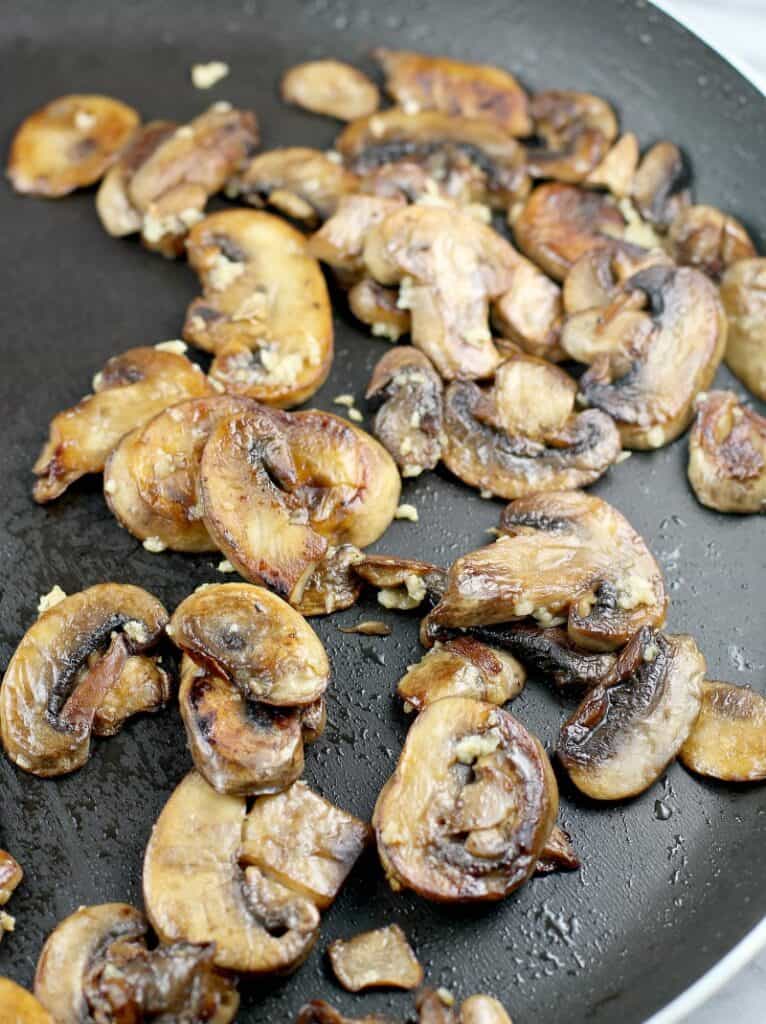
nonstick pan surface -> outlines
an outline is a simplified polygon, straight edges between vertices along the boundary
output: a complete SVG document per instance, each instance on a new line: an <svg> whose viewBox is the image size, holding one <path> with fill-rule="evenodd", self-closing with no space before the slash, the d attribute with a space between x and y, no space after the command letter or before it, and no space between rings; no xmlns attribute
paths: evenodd
<svg viewBox="0 0 766 1024"><path fill-rule="evenodd" d="M92 91L114 94L150 117L189 118L217 98L257 110L266 148L281 144L332 145L335 123L282 106L276 89L280 73L298 60L333 55L372 70L368 55L373 44L417 48L506 65L530 88L573 87L605 95L644 144L667 136L691 156L696 195L744 220L763 252L766 203L766 102L739 74L699 41L649 5L597 0L473 3L391 0L381 4L286 0L243 3L27 2L4 5L0 42L3 73L2 138L4 151L20 118L60 93ZM387 888L373 851L364 858L323 922L321 938L308 962L291 978L243 985L242 1022L291 1021L302 1002L321 995L353 1017L377 1010L403 1020L413 1008L409 994L349 996L334 984L322 954L330 940L396 920L408 932L432 986L445 985L460 996L486 990L503 999L517 1023L640 1022L694 982L766 914L765 790L701 783L675 764L652 790L624 805L597 807L578 797L562 778L562 817L583 859L582 872L533 881L499 906L471 912L440 908ZM58 583L69 593L103 580L129 581L151 589L171 608L200 583L219 580L216 557L148 554L107 512L97 480L83 482L46 509L32 503L30 469L54 412L77 401L107 357L127 348L178 336L186 304L198 290L191 270L106 235L96 218L91 191L57 202L18 198L7 186L0 189L3 261L0 312L2 442L0 446L0 657L3 667L36 613L37 597ZM141 862L151 826L171 791L191 766L177 710L131 721L119 736L99 743L85 768L57 781L38 780L0 761L0 844L21 860L27 876L11 905L18 927L0 946L0 972L29 985L41 944L56 922L81 905L121 899L141 904ZM593 489L626 514L662 561L671 597L669 627L694 633L707 657L710 676L765 689L764 520L716 515L697 506L686 481L687 440L653 454L635 454ZM392 691L405 666L418 657L417 619L366 604L316 624L334 667L327 733L307 752L306 779L329 798L366 818L393 767L408 725ZM404 499L419 508L420 522L395 521L376 549L444 563L485 541L501 510L441 472L405 483ZM313 403L328 410L339 392L361 394L385 343L369 337L338 307L334 371ZM552 749L567 705L542 683L530 683L512 709ZM207 94L191 87L189 67L212 58L228 61L232 75ZM390 638L345 636L336 627L374 614L395 628ZM733 379L722 369L716 383L730 387Z"/></svg>

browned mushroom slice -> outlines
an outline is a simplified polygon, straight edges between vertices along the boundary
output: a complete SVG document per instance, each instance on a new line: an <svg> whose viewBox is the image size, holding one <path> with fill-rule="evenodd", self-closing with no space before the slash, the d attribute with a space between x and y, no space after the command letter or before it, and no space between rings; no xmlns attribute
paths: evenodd
<svg viewBox="0 0 766 1024"><path fill-rule="evenodd" d="M104 471L104 492L108 505L121 524L142 541L155 537L166 548L191 552L217 550L202 521L203 510L198 488L198 477L203 448L209 436L218 423L238 413L258 408L253 400L238 396L212 395L178 403L160 413L143 426L123 437L108 459Z"/></svg>
<svg viewBox="0 0 766 1024"><path fill-rule="evenodd" d="M395 772L380 792L373 816L380 858L392 886L411 888L424 897L443 902L469 902L502 899L531 876L553 826L558 806L558 789L546 754L541 745L513 716L491 704L467 698L448 697L426 707L411 726Z"/></svg>
<svg viewBox="0 0 766 1024"><path fill-rule="evenodd" d="M534 125L534 133L541 142L527 146L527 168L532 178L548 178L569 183L578 183L594 171L606 155L617 134L618 128L616 116L608 103L595 95L567 90L551 90L534 95L529 106Z"/></svg>
<svg viewBox="0 0 766 1024"><path fill-rule="evenodd" d="M610 650L621 646L643 626L662 626L667 602L661 572L641 537L618 511L601 499L578 491L534 495L511 502L501 518L502 535L496 542L459 558L450 568L444 593L429 618L434 626L453 628L476 626L534 618L542 627L566 623L570 640L589 650Z"/></svg>
<svg viewBox="0 0 766 1024"><path fill-rule="evenodd" d="M726 342L726 319L715 285L702 273L690 268L677 268L659 264L640 271L625 282L624 289L632 294L632 303L598 326L604 346L620 350L632 345L635 355L628 367L620 360L615 367L608 352L600 355L580 380L579 396L583 404L602 410L616 420L624 447L640 449L658 448L670 442L686 429L693 415L694 398L711 383L723 355ZM635 308L642 296L644 308Z"/></svg>
<svg viewBox="0 0 766 1024"><path fill-rule="evenodd" d="M662 140L650 148L642 158L633 181L632 196L641 216L661 231L666 230L684 208L689 205L690 199L686 185L689 175L682 153L675 144Z"/></svg>
<svg viewBox="0 0 766 1024"><path fill-rule="evenodd" d="M748 687L715 681L703 681L702 686L702 697L700 714L679 753L679 758L686 767L698 774L729 782L751 782L766 779L766 699Z"/></svg>
<svg viewBox="0 0 766 1024"><path fill-rule="evenodd" d="M133 175L158 147L173 135L178 126L174 121L153 121L138 129L130 142L122 151L119 157L103 178L96 197L96 209L103 226L110 235L120 237L140 232L143 220L142 214L134 205L129 194L129 184Z"/></svg>
<svg viewBox="0 0 766 1024"><path fill-rule="evenodd" d="M717 280L733 264L741 260L752 258L757 255L754 245L747 231L739 221L711 206L695 205L682 210L671 224L667 239L668 252L677 264L695 267Z"/></svg>
<svg viewBox="0 0 766 1024"><path fill-rule="evenodd" d="M640 270L651 265L663 263L671 266L672 262L663 250L655 249L650 251L626 241L613 240L585 253L574 263L566 276L562 292L563 304L567 319L562 333L566 335L575 314L612 304L621 294L621 289L627 280ZM578 361L591 362L576 356Z"/></svg>
<svg viewBox="0 0 766 1024"><path fill-rule="evenodd" d="M167 630L174 643L197 663L230 680L246 698L276 705L307 705L319 699L326 688L330 672L329 662L321 642L302 616L278 597L263 588L243 583L210 585L191 594L175 610Z"/></svg>
<svg viewBox="0 0 766 1024"><path fill-rule="evenodd" d="M373 278L386 285L400 283L399 305L410 310L412 342L427 355L444 379L488 377L500 362L488 326L489 303L509 289L518 257L508 242L488 226L453 208L415 206L407 207L390 215L368 234L364 250L364 262Z"/></svg>
<svg viewBox="0 0 766 1024"><path fill-rule="evenodd" d="M358 188L358 177L320 151L303 147L284 147L255 156L227 183L227 194L240 197L255 206L271 205L284 214L310 225L326 220L335 213L341 199Z"/></svg>
<svg viewBox="0 0 766 1024"><path fill-rule="evenodd" d="M392 349L376 363L365 397L380 404L375 416L373 432L393 457L399 467L403 477L412 477L436 466L441 455L442 437L442 382L430 361L421 351L409 346Z"/></svg>
<svg viewBox="0 0 766 1024"><path fill-rule="evenodd" d="M581 864L568 833L558 825L555 825L537 863L534 876L543 876L560 871L570 871L579 869Z"/></svg>
<svg viewBox="0 0 766 1024"><path fill-rule="evenodd" d="M200 276L204 294L189 305L183 332L188 341L216 355L210 375L228 391L245 394L272 405L282 406L301 403L317 390L325 380L332 361L333 335L330 301L319 265L309 254L302 234L279 218L263 212L238 209L211 214L195 226L188 236L187 247L190 263Z"/></svg>
<svg viewBox="0 0 766 1024"><path fill-rule="evenodd" d="M405 163L409 168L397 169L398 176L403 170L420 195L420 185L410 177L412 164L425 168L428 177L422 181L423 189L435 188L464 201L482 202L501 210L526 196L529 190L529 178L526 172L524 148L500 127L487 121L432 111L410 114L398 107L352 122L336 140L336 147L352 171L367 176L386 165Z"/></svg>
<svg viewBox="0 0 766 1024"><path fill-rule="evenodd" d="M330 906L371 837L369 825L314 793L304 782L298 781L283 793L258 798L245 819L240 855L242 862L254 865L266 875L304 897L323 910Z"/></svg>
<svg viewBox="0 0 766 1024"><path fill-rule="evenodd" d="M375 1015L367 1015L363 1018L348 1018L342 1015L323 1000L317 999L311 1001L303 1006L295 1020L295 1024L392 1024L391 1020Z"/></svg>
<svg viewBox="0 0 766 1024"><path fill-rule="evenodd" d="M46 502L59 496L72 483L85 474L102 472L107 457L123 436L168 406L185 398L202 396L210 391L206 378L197 366L178 353L150 347L140 347L111 358L93 380L94 394L86 396L77 405L58 414L51 422L49 436L34 466L34 473L38 478L34 490L35 501Z"/></svg>
<svg viewBox="0 0 766 1024"><path fill-rule="evenodd" d="M290 69L284 76L281 83L281 94L284 101L301 107L311 112L349 121L372 114L379 107L380 97L377 86L363 73L347 63L335 60L325 59L298 64Z"/></svg>
<svg viewBox="0 0 766 1024"><path fill-rule="evenodd" d="M196 1020L208 1019L217 1024L229 1024L238 1009L238 997L232 982L216 972L212 962L213 948L182 943L149 951L146 947L147 924L142 914L128 904L112 903L81 908L61 922L47 939L39 959L35 980L35 994L42 1004L53 1013L58 1024L76 1024L87 1019L114 1021L127 1012L132 1020L144 1020L144 1014L172 1019Z"/></svg>
<svg viewBox="0 0 766 1024"><path fill-rule="evenodd" d="M401 208L404 204L400 198L388 198L371 195L356 194L343 197L339 202L337 211L310 239L308 244L310 254L348 277L358 278L364 272L363 253L366 238L371 229L390 214ZM407 311L401 311L401 315L408 317Z"/></svg>
<svg viewBox="0 0 766 1024"><path fill-rule="evenodd" d="M54 100L26 118L16 133L12 142L7 170L12 185L18 192L57 198L98 181L126 144L140 123L139 115L133 108L106 95L71 94Z"/></svg>
<svg viewBox="0 0 766 1024"><path fill-rule="evenodd" d="M631 131L622 136L605 155L601 161L583 180L582 184L591 187L603 187L616 197L621 199L630 197L639 158L639 149L637 137Z"/></svg>
<svg viewBox="0 0 766 1024"><path fill-rule="evenodd" d="M757 397L766 400L766 258L744 260L730 267L723 275L720 291L728 322L728 331L725 357L728 367Z"/></svg>
<svg viewBox="0 0 766 1024"><path fill-rule="evenodd" d="M1 908L7 904L13 893L23 879L23 872L21 867L15 859L4 850L0 850L0 942L6 932L13 932L15 925L15 919Z"/></svg>
<svg viewBox="0 0 766 1024"><path fill-rule="evenodd" d="M499 705L516 697L522 691L526 677L525 671L515 658L504 651L493 649L469 636L460 636L441 644L437 644L416 664L409 667L397 686L397 694L405 703L405 709L419 711L438 700L451 696L467 697Z"/></svg>
<svg viewBox="0 0 766 1024"><path fill-rule="evenodd" d="M481 993L470 997L461 1004L459 1019L460 1024L512 1024L511 1020L501 1003L493 997Z"/></svg>
<svg viewBox="0 0 766 1024"><path fill-rule="evenodd" d="M153 596L136 586L106 583L69 596L43 613L25 634L8 665L0 692L0 730L7 755L17 766L41 776L53 776L73 771L87 761L90 751L90 737L95 715L113 686L118 685L129 654L144 652L156 644L168 619L166 610Z"/></svg>
<svg viewBox="0 0 766 1024"><path fill-rule="evenodd" d="M746 514L766 511L766 418L741 403L733 391L713 391L699 397L697 405L697 418L690 435L688 473L691 485L698 499L702 504L719 511Z"/></svg>
<svg viewBox="0 0 766 1024"><path fill-rule="evenodd" d="M572 185L556 183L547 183L536 187L512 223L514 238L524 254L555 280L563 281L574 263L585 253L613 238L622 238L626 228L626 219L610 197Z"/></svg>
<svg viewBox="0 0 766 1024"><path fill-rule="evenodd" d="M386 77L386 89L395 101L406 110L438 110L450 115L491 121L509 135L527 136L532 128L527 107L527 96L517 80L509 72L496 67L408 51L379 48L373 52Z"/></svg>
<svg viewBox="0 0 766 1024"><path fill-rule="evenodd" d="M442 456L445 466L466 484L508 499L545 491L571 489L588 485L600 477L617 459L621 451L619 435L611 419L604 414L594 415L594 410L575 413L576 382L562 370L548 362L517 352L497 369L493 385L484 390L472 382L454 382L446 389L444 405L444 430L446 439ZM545 405L539 402L540 393L546 395Z"/></svg>
<svg viewBox="0 0 766 1024"><path fill-rule="evenodd" d="M361 591L362 583L354 568L363 556L358 548L350 544L343 544L337 547L330 546L303 588L300 598L293 601L293 606L304 616L326 615L351 607L357 601Z"/></svg>
<svg viewBox="0 0 766 1024"><path fill-rule="evenodd" d="M116 734L128 718L138 713L155 711L167 704L172 694L172 683L170 674L163 668L158 659L141 656L128 657L116 679L106 692L96 710L93 720L93 734L99 737L108 737Z"/></svg>
<svg viewBox="0 0 766 1024"><path fill-rule="evenodd" d="M445 989L440 989L436 991L426 988L417 993L415 1001L418 1014L418 1024L459 1024L455 1000L451 993Z"/></svg>
<svg viewBox="0 0 766 1024"><path fill-rule="evenodd" d="M217 792L244 795L277 792L292 784L303 771L303 709L277 708L247 698L231 681L216 673L202 668L185 655L182 662L179 705L195 767Z"/></svg>
<svg viewBox="0 0 766 1024"><path fill-rule="evenodd" d="M558 756L574 784L585 794L596 800L619 800L637 795L652 785L679 751L689 735L700 711L701 689L706 667L705 659L690 636L669 636L644 627L632 639L618 658L612 678L591 690L562 728L559 739Z"/></svg>
<svg viewBox="0 0 766 1024"><path fill-rule="evenodd" d="M384 607L402 610L409 610L419 606L427 599L432 602L441 595L445 584L446 574L444 570L434 564L382 555L366 555L353 567L356 574L379 591L378 600Z"/></svg>
<svg viewBox="0 0 766 1024"><path fill-rule="evenodd" d="M493 322L499 334L513 342L532 355L555 361L562 359L565 355L559 344L562 316L561 288L544 274L530 261L522 258L518 262L513 274L510 288L496 299L492 306ZM495 344L503 351L503 343L499 338Z"/></svg>
<svg viewBox="0 0 766 1024"><path fill-rule="evenodd" d="M58 1024L37 999L28 991L7 977L0 977L0 1005L9 1024Z"/></svg>
<svg viewBox="0 0 766 1024"><path fill-rule="evenodd" d="M411 326L410 312L398 306L399 293L397 288L386 288L366 276L352 285L348 293L349 309L358 319L369 326L373 335L395 342L405 333L409 333Z"/></svg>
<svg viewBox="0 0 766 1024"><path fill-rule="evenodd" d="M330 944L327 951L334 974L343 987L349 991L357 992L372 988L388 987L409 990L417 988L423 981L424 973L402 929L396 924L359 934L348 940L337 940Z"/></svg>
<svg viewBox="0 0 766 1024"><path fill-rule="evenodd" d="M279 884L254 866L241 867L239 860L246 810L245 798L218 794L194 771L175 788L153 829L144 860L143 889L147 915L161 942L215 943L214 963L221 968L247 973L264 973L293 970L306 958L318 935L319 914L313 902Z"/></svg>
<svg viewBox="0 0 766 1024"><path fill-rule="evenodd" d="M141 231L144 245L169 257L181 255L184 249L184 239L190 227L202 218L202 212L210 195L217 193L258 145L258 130L256 117L252 112L234 109L227 103L217 103L189 123L178 128L155 148L132 174L127 185L128 196L132 206L140 212L142 220Z"/></svg>

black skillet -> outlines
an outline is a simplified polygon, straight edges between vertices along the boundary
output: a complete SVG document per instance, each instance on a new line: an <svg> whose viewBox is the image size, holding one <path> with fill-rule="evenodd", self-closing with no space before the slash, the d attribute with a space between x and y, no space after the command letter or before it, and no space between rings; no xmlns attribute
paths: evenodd
<svg viewBox="0 0 766 1024"><path fill-rule="evenodd" d="M696 195L742 218L763 250L766 203L766 101L722 59L652 6L606 0L554 0L483 2L388 0L383 4L290 0L152 3L27 1L3 6L0 46L3 73L2 150L22 116L61 93L81 91L112 93L151 117L189 118L215 98L256 109L265 144L331 145L336 124L281 105L276 86L282 70L306 58L335 55L372 70L367 54L375 44L425 49L507 66L529 87L576 87L606 96L644 143L668 136L692 157ZM709 969L766 914L765 790L703 784L675 764L651 791L624 806L597 807L579 798L562 779L562 817L584 859L582 872L533 881L499 907L458 914L388 890L372 852L358 867L323 923L321 938L309 961L291 979L244 985L241 1021L289 1022L305 999L322 995L353 1016L379 1009L402 1020L412 1008L410 995L347 995L333 983L322 954L331 939L395 920L405 927L434 986L445 985L461 996L488 990L503 999L517 1023L641 1022ZM20 198L0 186L3 264L0 312L2 443L0 447L0 657L3 667L34 616L38 596L58 582L68 593L102 580L132 581L156 592L171 608L198 583L217 579L216 558L147 553L107 513L97 480L85 482L45 510L31 502L29 471L52 415L88 390L91 376L109 356L134 345L176 337L197 284L188 268L106 236L96 217L91 192L55 202ZM46 783L0 762L0 844L22 861L27 878L12 903L18 930L0 946L0 973L30 984L41 943L55 923L80 905L115 900L141 901L141 860L151 826L170 792L191 765L174 708L131 723L118 737L98 743L90 763L74 775ZM653 455L634 455L593 489L628 515L663 563L671 593L670 628L694 633L707 656L711 676L765 688L764 521L715 515L698 507L685 482L687 443L684 439ZM367 817L400 749L407 723L392 694L403 667L417 657L417 622L367 605L317 624L335 666L326 735L307 755L309 783L346 808ZM444 562L484 542L501 509L439 472L406 484L405 495L420 511L420 523L395 522L377 549ZM327 409L338 392L361 392L385 344L370 338L338 309L336 365L314 404ZM566 706L542 684L532 684L512 708L552 748ZM216 58L229 62L232 75L207 94L191 87L189 66ZM341 635L336 627L373 612L395 628L388 639Z"/></svg>

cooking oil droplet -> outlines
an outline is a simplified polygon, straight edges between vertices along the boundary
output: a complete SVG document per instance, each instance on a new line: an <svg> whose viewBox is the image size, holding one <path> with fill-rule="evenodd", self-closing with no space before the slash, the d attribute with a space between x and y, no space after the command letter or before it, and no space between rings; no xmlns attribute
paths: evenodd
<svg viewBox="0 0 766 1024"><path fill-rule="evenodd" d="M672 809L664 801L657 799L654 804L654 812L655 816L658 820L665 821L669 820L672 815Z"/></svg>
<svg viewBox="0 0 766 1024"><path fill-rule="evenodd" d="M362 645L362 652L365 659L382 666L385 666L385 656L384 652L378 650L370 644Z"/></svg>

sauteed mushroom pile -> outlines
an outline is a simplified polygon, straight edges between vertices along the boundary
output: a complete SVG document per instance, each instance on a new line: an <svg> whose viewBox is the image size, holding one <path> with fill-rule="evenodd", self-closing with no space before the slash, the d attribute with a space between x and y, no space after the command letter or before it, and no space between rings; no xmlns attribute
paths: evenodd
<svg viewBox="0 0 766 1024"><path fill-rule="evenodd" d="M315 60L287 70L280 87L284 101L346 123L328 152L296 145L261 151L256 113L218 102L187 123L142 120L132 107L105 95L64 95L25 119L12 142L7 175L19 193L56 198L97 183L96 213L111 236L139 234L146 249L188 261L200 293L178 317L180 340L131 348L107 361L84 398L55 416L35 467L34 500L49 503L87 474L103 473L104 498L115 519L151 552L221 553L221 571L237 571L245 582L201 585L169 614L156 597L135 585L106 582L68 596L54 587L15 650L0 686L0 737L7 756L22 770L46 777L75 772L92 754L92 737L112 737L132 715L160 710L176 696L191 758L151 833L142 867L145 914L123 902L73 909L41 949L33 994L0 977L0 1004L24 1024L229 1023L238 1011L237 978L295 971L317 942L326 911L372 839L389 885L446 905L502 900L536 876L577 869L586 854L558 823L558 771L595 804L632 798L652 785L675 758L697 776L739 783L766 780L766 700L749 688L706 678L706 660L692 635L665 633L669 593L650 547L617 508L583 491L631 454L668 445L689 429L688 481L701 504L721 512L749 514L766 511L766 418L733 391L709 390L722 359L757 398L766 399L766 267L744 225L724 211L692 202L686 158L670 140L644 151L605 99L583 92L555 89L530 95L508 70L412 52L377 49L384 88L343 61ZM350 608L367 588L385 608L421 615L422 654L395 685L411 724L393 772L380 791L368 825L302 782L306 744L323 741L330 659L305 617ZM397 517L417 520L417 509L400 503L403 481L440 468L486 497L507 500L492 542L443 566L366 551ZM388 924L330 944L328 958L344 989L419 988L425 972L401 927ZM339 294L372 335L395 344L378 359L367 388L372 435L349 392L333 399L346 416L302 406L326 383L334 355L332 295ZM529 678L552 683L571 706L553 757L508 708ZM458 1007L447 991L422 989L415 1000L420 1024L511 1024L505 1009L491 996L473 995ZM298 1024L356 1024L319 999L301 1009ZM0 850L0 906L22 879L21 866ZM390 627L368 620L342 631L386 636ZM207 212L208 201L221 193L235 206ZM0 910L0 933L13 930L13 917Z"/></svg>

